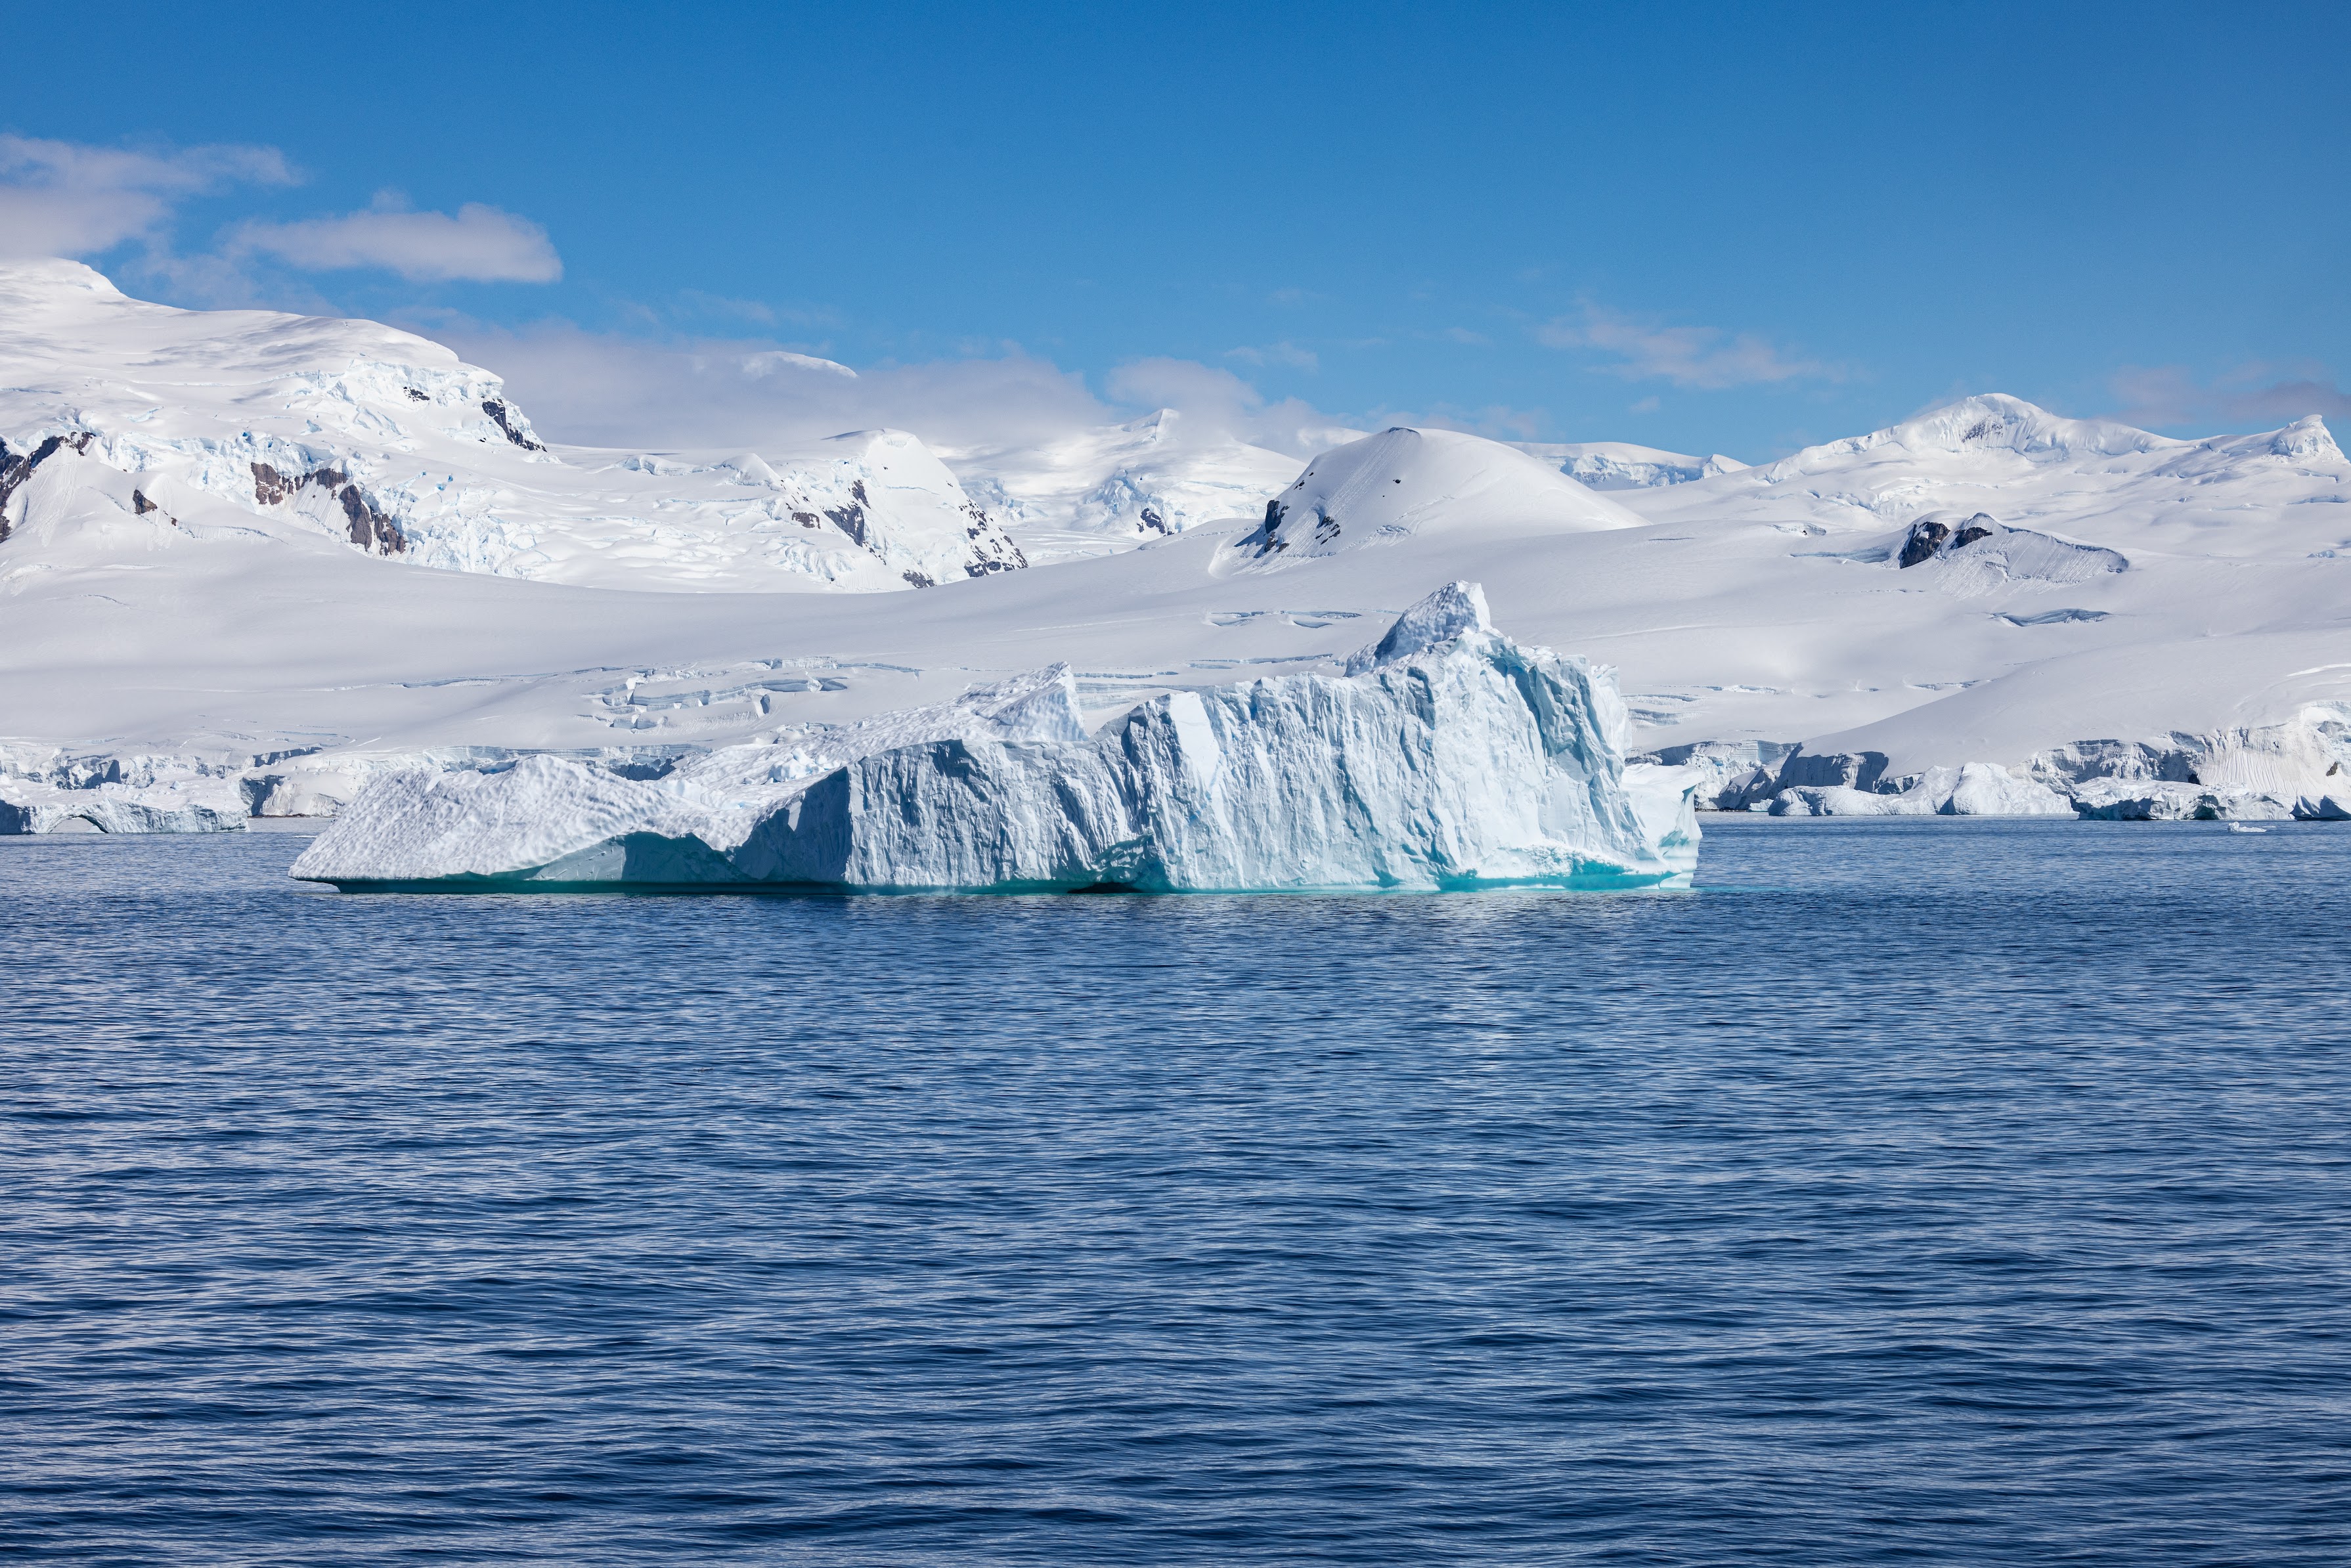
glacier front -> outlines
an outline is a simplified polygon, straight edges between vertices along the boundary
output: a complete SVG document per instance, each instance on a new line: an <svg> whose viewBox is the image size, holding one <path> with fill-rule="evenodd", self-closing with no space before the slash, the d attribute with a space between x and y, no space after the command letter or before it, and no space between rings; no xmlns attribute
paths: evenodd
<svg viewBox="0 0 2351 1568"><path fill-rule="evenodd" d="M1295 674L1154 696L1088 736L1067 665L974 690L953 702L833 728L802 727L690 759L659 779L631 779L591 762L534 755L496 773L397 771L378 776L292 867L294 876L352 890L819 886L880 891L1180 891L1451 890L1523 885L1593 889L1687 884L1698 854L1693 771L1625 765L1625 713L1610 671L1546 649L1522 647L1493 629L1479 588L1457 581L1416 604L1343 675Z"/></svg>

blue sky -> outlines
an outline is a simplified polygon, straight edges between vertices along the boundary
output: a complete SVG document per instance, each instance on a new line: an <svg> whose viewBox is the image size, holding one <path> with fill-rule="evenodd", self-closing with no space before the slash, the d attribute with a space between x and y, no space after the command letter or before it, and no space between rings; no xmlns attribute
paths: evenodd
<svg viewBox="0 0 2351 1568"><path fill-rule="evenodd" d="M1618 439L1754 458L1884 424L1952 394L1995 390L2183 434L2270 427L2301 413L2348 413L2351 96L2342 86L2351 6L1981 4L1905 5L755 7L403 5L330 17L316 9L95 5L52 15L0 113L0 223L104 265L134 292L191 304L263 303L387 318L440 334L580 422L597 411L564 393L560 365L726 344L772 345L956 388L957 361L1005 362L1118 410L1189 395L1360 423L1422 417L1527 439Z"/></svg>

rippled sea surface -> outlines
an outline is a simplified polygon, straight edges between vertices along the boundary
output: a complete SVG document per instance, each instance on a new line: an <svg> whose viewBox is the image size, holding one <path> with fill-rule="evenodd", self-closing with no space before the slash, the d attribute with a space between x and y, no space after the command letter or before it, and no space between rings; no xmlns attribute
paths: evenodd
<svg viewBox="0 0 2351 1568"><path fill-rule="evenodd" d="M0 840L0 1556L91 1563L2327 1563L2351 1557L2351 829L2066 822L1729 822L1710 831L1695 894L1308 898L353 897L290 883L294 838Z"/></svg>

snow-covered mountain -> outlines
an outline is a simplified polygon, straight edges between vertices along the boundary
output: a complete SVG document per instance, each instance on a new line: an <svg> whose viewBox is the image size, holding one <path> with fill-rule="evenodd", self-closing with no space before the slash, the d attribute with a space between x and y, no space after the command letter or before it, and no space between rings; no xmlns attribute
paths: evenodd
<svg viewBox="0 0 2351 1568"><path fill-rule="evenodd" d="M10 528L40 531L115 485L98 470L127 476L132 512L214 529L286 521L420 566L608 587L891 590L1020 567L1021 552L916 438L900 431L859 432L798 451L635 454L549 446L492 375L427 340L376 324L249 311L185 311L131 299L78 263L0 263L0 486L13 500ZM65 459L80 459L74 483L35 481Z"/></svg>
<svg viewBox="0 0 2351 1568"><path fill-rule="evenodd" d="M1687 483L1745 469L1748 465L1719 454L1702 457L1625 443L1604 442L1564 444L1522 442L1510 444L1545 462L1592 490L1607 491L1644 488Z"/></svg>
<svg viewBox="0 0 2351 1568"><path fill-rule="evenodd" d="M1006 524L1029 558L1039 562L1103 553L1222 521L1259 516L1268 498L1290 484L1299 472L1299 459L1216 434L1194 431L1177 410L1165 409L1127 423L1076 433L1032 446L947 454L971 497Z"/></svg>
<svg viewBox="0 0 2351 1568"><path fill-rule="evenodd" d="M26 823L80 815L130 827L243 810L329 811L373 770L557 751L657 772L688 751L954 699L966 688L1066 661L1090 723L1165 692L1221 686L1247 675L1338 671L1381 625L1446 581L1483 581L1498 622L1523 639L1616 665L1639 751L1713 768L1719 800L1792 810L2030 808L2152 813L2351 800L2351 469L2323 423L2188 442L1983 396L1750 469L1596 494L1531 454L1451 432L1391 430L1299 464L1250 516L1197 522L1113 554L1023 571L961 487L912 436L858 436L810 455L625 456L546 446L487 374L381 326L139 306L81 268L51 263L0 277L0 793ZM920 593L807 591L905 586L909 570L942 583Z"/></svg>
<svg viewBox="0 0 2351 1568"><path fill-rule="evenodd" d="M1641 518L1521 452L1478 437L1450 431L1397 427L1341 445L1314 458L1290 485L1269 501L1257 528L1235 543L1231 570L1260 570L1426 537L1532 537L1638 527Z"/></svg>

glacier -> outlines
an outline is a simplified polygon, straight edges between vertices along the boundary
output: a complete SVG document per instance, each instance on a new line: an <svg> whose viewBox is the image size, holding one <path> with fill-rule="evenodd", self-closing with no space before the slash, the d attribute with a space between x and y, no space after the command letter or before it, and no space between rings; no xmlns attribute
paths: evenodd
<svg viewBox="0 0 2351 1568"><path fill-rule="evenodd" d="M1431 582L1483 580L1500 622L1530 643L1583 650L1621 672L1629 763L1698 769L1698 809L2024 813L2156 820L2210 815L2340 817L2351 794L2351 465L2316 417L2262 433L2180 440L1987 393L1756 466L1613 443L1516 446L1437 429L1294 430L1289 456L1166 410L1123 426L1034 434L1019 451L932 450L916 433L881 430L791 445L652 452L572 446L537 428L495 375L424 340L373 323L146 305L76 263L0 263L0 831L205 831L256 819L331 819L385 772L474 773L551 756L640 783L695 777L701 758L790 731L837 735L1064 660L1089 734L1144 704L1270 676L1341 675Z"/></svg>
<svg viewBox="0 0 2351 1568"><path fill-rule="evenodd" d="M1528 885L1590 889L1687 885L1698 851L1694 771L1625 764L1625 711L1609 671L1495 632L1477 586L1456 581L1426 596L1344 674L1297 674L1157 696L1089 735L1066 664L976 688L953 701L826 731L799 728L697 757L659 779L632 779L586 761L535 755L495 772L390 771L375 778L291 868L294 877L351 889L823 886L858 890L1027 892L1113 887L1144 892L1458 890Z"/></svg>

